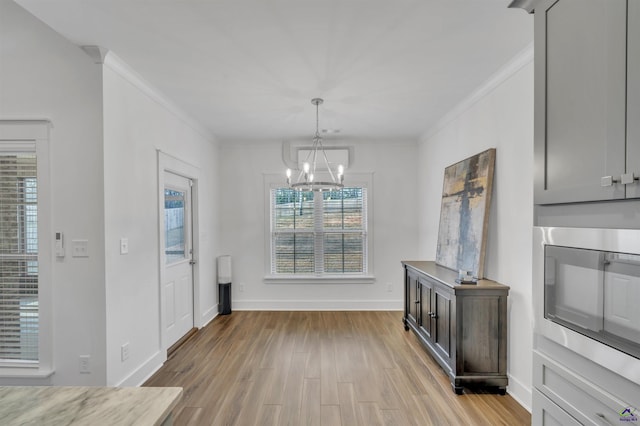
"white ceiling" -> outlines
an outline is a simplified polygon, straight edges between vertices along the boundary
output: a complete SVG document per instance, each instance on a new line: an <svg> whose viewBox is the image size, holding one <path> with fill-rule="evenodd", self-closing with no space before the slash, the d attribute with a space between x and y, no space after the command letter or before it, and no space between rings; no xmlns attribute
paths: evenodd
<svg viewBox="0 0 640 426"><path fill-rule="evenodd" d="M302 140L311 137L315 130L315 108L309 101L314 97L323 97L326 101L320 108L320 128L341 129L341 139L416 139L501 67L530 44L533 36L533 18L522 10L506 8L510 0L15 0L19 4L77 45L96 45L109 49L221 140Z"/></svg>

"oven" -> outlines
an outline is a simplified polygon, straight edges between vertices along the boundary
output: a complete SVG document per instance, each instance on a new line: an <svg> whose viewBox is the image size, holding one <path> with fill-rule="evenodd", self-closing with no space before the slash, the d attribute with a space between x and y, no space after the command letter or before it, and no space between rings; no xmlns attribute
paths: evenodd
<svg viewBox="0 0 640 426"><path fill-rule="evenodd" d="M640 382L640 230L534 227L533 276L534 332L563 346L635 382Z"/></svg>

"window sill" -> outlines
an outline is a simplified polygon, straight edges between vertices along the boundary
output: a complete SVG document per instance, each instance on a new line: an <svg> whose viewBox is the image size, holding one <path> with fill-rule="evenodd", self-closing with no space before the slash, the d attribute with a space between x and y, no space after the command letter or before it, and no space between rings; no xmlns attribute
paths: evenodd
<svg viewBox="0 0 640 426"><path fill-rule="evenodd" d="M54 370L42 370L36 367L22 367L0 366L0 378L25 379L45 379L50 377L54 374Z"/></svg>
<svg viewBox="0 0 640 426"><path fill-rule="evenodd" d="M336 284L373 284L375 281L375 276L369 275L324 275L320 276L304 275L268 275L263 278L264 284L321 284L325 285Z"/></svg>

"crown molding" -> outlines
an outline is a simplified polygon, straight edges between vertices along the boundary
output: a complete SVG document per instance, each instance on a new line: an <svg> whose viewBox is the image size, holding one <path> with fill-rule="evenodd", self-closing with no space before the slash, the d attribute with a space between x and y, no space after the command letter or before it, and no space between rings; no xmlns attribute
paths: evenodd
<svg viewBox="0 0 640 426"><path fill-rule="evenodd" d="M513 0L508 6L508 8L519 8L523 9L529 13L534 13L535 7L539 0Z"/></svg>
<svg viewBox="0 0 640 426"><path fill-rule="evenodd" d="M510 78L527 65L533 62L534 52L533 43L530 44L499 70L495 73L482 85L436 122L436 124L422 134L420 141L426 140L432 137L482 99Z"/></svg>
<svg viewBox="0 0 640 426"><path fill-rule="evenodd" d="M88 45L86 46L81 46L81 48L87 55L91 57L95 64L103 64L106 57L110 50L99 46Z"/></svg>
<svg viewBox="0 0 640 426"><path fill-rule="evenodd" d="M217 139L211 131L196 120L178 106L169 98L161 92L133 69L124 61L111 51L107 51L103 60L103 66L108 68L137 88L153 101L167 110L206 139L217 144ZM94 55L100 53L91 49Z"/></svg>

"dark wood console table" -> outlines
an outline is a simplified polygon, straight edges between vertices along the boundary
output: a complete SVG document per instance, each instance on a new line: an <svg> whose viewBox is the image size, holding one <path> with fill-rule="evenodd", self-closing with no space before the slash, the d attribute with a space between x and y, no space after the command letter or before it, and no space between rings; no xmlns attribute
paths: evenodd
<svg viewBox="0 0 640 426"><path fill-rule="evenodd" d="M479 280L477 284L456 284L457 273L432 261L402 261L405 278L405 302L403 322L406 330L412 329L426 348L449 376L455 394L462 394L464 386L477 386L494 387L502 394L506 393L508 379L506 374L507 362L507 299L509 287L490 280Z"/></svg>

